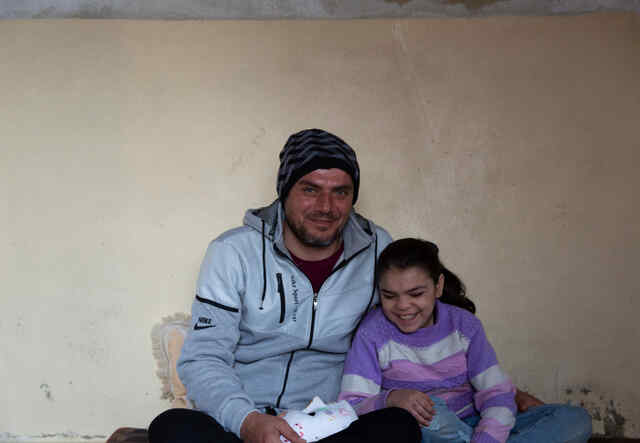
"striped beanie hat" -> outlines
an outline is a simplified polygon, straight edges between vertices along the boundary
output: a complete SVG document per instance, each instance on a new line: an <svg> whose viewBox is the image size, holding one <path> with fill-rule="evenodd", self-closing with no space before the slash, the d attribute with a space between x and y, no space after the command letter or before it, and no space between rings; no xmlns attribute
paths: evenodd
<svg viewBox="0 0 640 443"><path fill-rule="evenodd" d="M354 205L358 197L359 181L359 168L355 152L348 144L335 135L320 129L306 129L291 135L288 139L279 155L280 163L277 180L277 190L280 200L284 203L291 188L301 177L317 169L328 169L335 168L342 169L351 176L354 186L353 201Z"/></svg>

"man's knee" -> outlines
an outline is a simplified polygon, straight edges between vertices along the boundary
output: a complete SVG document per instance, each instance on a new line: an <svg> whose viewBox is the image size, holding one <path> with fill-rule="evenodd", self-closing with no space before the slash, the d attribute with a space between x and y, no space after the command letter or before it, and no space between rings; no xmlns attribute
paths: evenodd
<svg viewBox="0 0 640 443"><path fill-rule="evenodd" d="M178 408L165 411L156 417L151 423L148 430L149 443L207 443L211 441L215 441L229 443L241 442L235 435L227 432L210 416L200 411L187 409L176 409Z"/></svg>
<svg viewBox="0 0 640 443"><path fill-rule="evenodd" d="M401 408L391 407L393 408L388 408L382 409L384 416L384 421L388 426L390 431L393 435L393 441L402 442L420 442L422 436L420 426L411 413Z"/></svg>
<svg viewBox="0 0 640 443"><path fill-rule="evenodd" d="M376 410L363 415L350 426L350 432L359 437L362 441L371 442L387 442L391 441L399 443L418 443L421 439L421 433L419 425L413 416L407 411L403 409L394 407Z"/></svg>

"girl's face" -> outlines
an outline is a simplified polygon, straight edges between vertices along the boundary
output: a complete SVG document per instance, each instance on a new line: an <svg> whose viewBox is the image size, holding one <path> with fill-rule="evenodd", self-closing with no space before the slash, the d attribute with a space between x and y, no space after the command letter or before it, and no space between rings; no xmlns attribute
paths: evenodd
<svg viewBox="0 0 640 443"><path fill-rule="evenodd" d="M384 272L381 276L379 286L382 309L386 317L404 333L411 333L433 324L433 313L436 299L441 297L444 284L444 277L440 274L437 285L425 271L417 267L402 269L392 267Z"/></svg>

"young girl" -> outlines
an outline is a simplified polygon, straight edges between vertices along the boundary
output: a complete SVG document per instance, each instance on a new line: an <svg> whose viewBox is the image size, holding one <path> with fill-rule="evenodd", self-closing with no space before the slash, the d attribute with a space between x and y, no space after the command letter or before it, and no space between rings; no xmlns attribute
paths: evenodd
<svg viewBox="0 0 640 443"><path fill-rule="evenodd" d="M381 305L366 317L357 332L345 363L340 400L347 399L359 415L387 407L398 407L408 410L422 426L423 441L505 442L516 419L515 387L499 366L494 350L488 341L480 321L474 316L475 306L466 296L463 283L440 262L436 244L416 239L403 239L391 243L379 256L377 276Z"/></svg>

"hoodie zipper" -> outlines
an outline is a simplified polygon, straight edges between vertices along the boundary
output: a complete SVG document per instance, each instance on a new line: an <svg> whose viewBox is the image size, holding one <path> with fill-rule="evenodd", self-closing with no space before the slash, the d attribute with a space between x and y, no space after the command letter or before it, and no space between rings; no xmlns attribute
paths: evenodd
<svg viewBox="0 0 640 443"><path fill-rule="evenodd" d="M312 311L311 325L310 332L309 342L306 349L310 349L312 342L313 338L313 334L315 323L315 315L317 310L318 302L319 295L318 292L314 292L313 298Z"/></svg>
<svg viewBox="0 0 640 443"><path fill-rule="evenodd" d="M370 245L354 253L348 260L344 260L335 267L327 277L321 286L319 292L314 292L312 310L311 326L309 340L308 344L306 349L310 349L313 341L316 314L319 302L319 293L322 288L327 280L336 272L345 266L349 262L365 250L369 248Z"/></svg>
<svg viewBox="0 0 640 443"><path fill-rule="evenodd" d="M280 408L280 403L286 389L290 369L293 358L296 351L292 351L291 353L287 364L285 373L285 377L281 391L277 399L276 406L278 408Z"/></svg>
<svg viewBox="0 0 640 443"><path fill-rule="evenodd" d="M310 349L312 344L314 332L316 312L319 304L319 290L318 292L314 292L313 299L311 325L309 340L306 349ZM276 407L280 408L280 403L282 398L285 393L293 358L296 351L292 351L286 366L285 375L281 391L277 399ZM355 253L348 259L343 261L337 265L327 277L321 286L320 289L324 286L325 282L336 272L346 266L346 264L352 260L361 253L370 247L372 245L368 245ZM274 245L275 251L295 266L297 267L291 259ZM303 273L302 273L310 284L311 282L307 276Z"/></svg>

